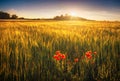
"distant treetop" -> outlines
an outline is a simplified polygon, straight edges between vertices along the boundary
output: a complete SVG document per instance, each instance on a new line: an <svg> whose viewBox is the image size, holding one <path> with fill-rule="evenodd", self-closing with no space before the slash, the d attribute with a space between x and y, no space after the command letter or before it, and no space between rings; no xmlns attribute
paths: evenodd
<svg viewBox="0 0 120 81"><path fill-rule="evenodd" d="M52 19L57 20L88 20L86 19L81 17L77 17L66 14L64 15L56 16Z"/></svg>
<svg viewBox="0 0 120 81"><path fill-rule="evenodd" d="M0 19L10 19L10 14L2 11L0 11Z"/></svg>
<svg viewBox="0 0 120 81"><path fill-rule="evenodd" d="M16 14L10 15L10 14L6 12L0 11L0 19L18 19L18 16ZM25 19L23 17L20 18Z"/></svg>

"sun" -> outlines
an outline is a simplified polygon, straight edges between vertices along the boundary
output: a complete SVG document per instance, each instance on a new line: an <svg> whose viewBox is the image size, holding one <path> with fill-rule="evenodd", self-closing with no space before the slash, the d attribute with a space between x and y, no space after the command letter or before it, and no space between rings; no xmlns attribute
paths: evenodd
<svg viewBox="0 0 120 81"><path fill-rule="evenodd" d="M69 15L73 16L77 16L77 13L73 11L69 13L71 14Z"/></svg>

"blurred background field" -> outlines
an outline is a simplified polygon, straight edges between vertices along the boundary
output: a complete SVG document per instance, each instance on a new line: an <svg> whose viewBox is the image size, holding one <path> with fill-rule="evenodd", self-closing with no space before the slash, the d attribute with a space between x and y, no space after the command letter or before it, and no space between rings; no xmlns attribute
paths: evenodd
<svg viewBox="0 0 120 81"><path fill-rule="evenodd" d="M53 20L43 21L39 21L35 20L37 21L26 21L28 22L22 21L15 21L17 22L11 21L1 21L0 24L0 81L119 81L120 79L120 22L97 21L59 21ZM56 61L53 57L56 51L58 51L58 50L65 54L66 55L66 59L61 61ZM90 51L98 53L92 58L88 62L84 56L87 51ZM74 62L75 57L76 58L80 59L79 60L78 62Z"/></svg>

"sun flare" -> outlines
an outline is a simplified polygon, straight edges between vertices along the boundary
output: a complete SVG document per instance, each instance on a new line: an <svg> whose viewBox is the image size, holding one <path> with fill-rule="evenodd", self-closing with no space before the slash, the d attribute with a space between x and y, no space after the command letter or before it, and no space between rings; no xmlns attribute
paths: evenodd
<svg viewBox="0 0 120 81"><path fill-rule="evenodd" d="M77 13L73 11L69 13L71 14L69 15L73 16L77 16Z"/></svg>

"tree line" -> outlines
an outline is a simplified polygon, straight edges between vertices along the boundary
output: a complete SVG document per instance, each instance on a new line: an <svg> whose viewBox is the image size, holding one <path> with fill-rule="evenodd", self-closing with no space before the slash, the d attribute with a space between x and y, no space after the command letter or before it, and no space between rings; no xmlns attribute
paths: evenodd
<svg viewBox="0 0 120 81"><path fill-rule="evenodd" d="M64 15L56 16L53 18L51 19L56 20L87 20L87 19L79 17L75 17L67 14ZM20 17L19 17L15 14L10 15L10 14L6 12L0 11L0 19L26 19L28 18ZM36 19L39 20L41 19ZM35 20L34 18L33 20Z"/></svg>
<svg viewBox="0 0 120 81"><path fill-rule="evenodd" d="M10 15L10 14L6 12L0 11L0 19L18 19L18 16L15 14ZM25 19L23 18L21 17L21 19Z"/></svg>
<svg viewBox="0 0 120 81"><path fill-rule="evenodd" d="M57 20L88 20L86 19L81 17L73 16L66 14L64 15L56 16L52 19Z"/></svg>

